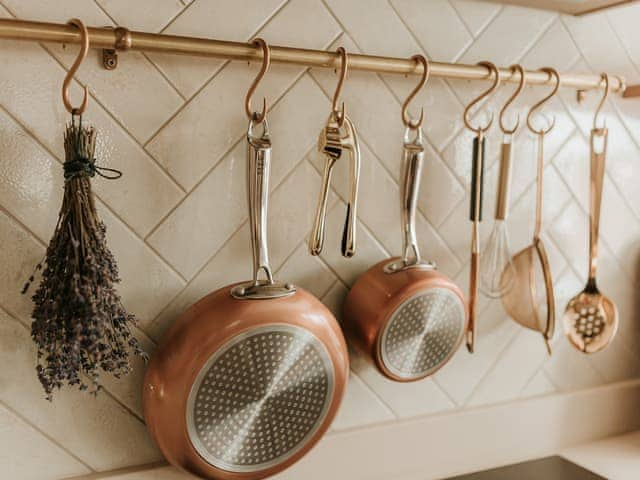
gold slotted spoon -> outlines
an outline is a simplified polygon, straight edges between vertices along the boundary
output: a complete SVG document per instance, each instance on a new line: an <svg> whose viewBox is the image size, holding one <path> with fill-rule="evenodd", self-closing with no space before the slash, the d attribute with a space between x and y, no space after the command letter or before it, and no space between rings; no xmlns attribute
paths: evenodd
<svg viewBox="0 0 640 480"><path fill-rule="evenodd" d="M605 84L605 93L599 105L594 118L594 125L591 131L590 144L590 203L589 272L587 283L583 291L570 300L563 316L564 330L569 340L574 347L585 353L595 353L605 348L613 339L617 331L619 323L618 311L615 304L598 290L596 283L600 213L606 157L608 131L606 127L598 128L596 124L597 117L607 97L609 86L609 80L607 74L601 74Z"/></svg>

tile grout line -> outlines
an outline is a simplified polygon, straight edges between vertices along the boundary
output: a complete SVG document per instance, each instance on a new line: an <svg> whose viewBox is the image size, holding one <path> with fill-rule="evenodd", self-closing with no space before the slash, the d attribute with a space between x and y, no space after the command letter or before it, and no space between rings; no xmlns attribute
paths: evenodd
<svg viewBox="0 0 640 480"><path fill-rule="evenodd" d="M56 439L52 437L45 431L39 427L26 417L9 405L4 400L0 400L0 405L7 410L25 424L43 437L54 446L85 467L91 472L95 472L97 471L84 461L73 452L59 443ZM17 319L2 307L0 307L0 311L4 312L8 316L21 326L24 327L23 323Z"/></svg>
<svg viewBox="0 0 640 480"><path fill-rule="evenodd" d="M471 43L475 43L475 36L471 29L464 20L464 19L459 10L451 0L446 0L449 5L455 13L458 19L471 39ZM498 11L500 10L501 6L499 6ZM458 55L455 57L457 58L460 56Z"/></svg>

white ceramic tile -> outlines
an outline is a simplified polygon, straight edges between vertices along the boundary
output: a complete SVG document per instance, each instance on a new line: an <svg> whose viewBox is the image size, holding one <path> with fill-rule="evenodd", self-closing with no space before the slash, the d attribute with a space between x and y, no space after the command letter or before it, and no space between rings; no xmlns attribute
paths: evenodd
<svg viewBox="0 0 640 480"><path fill-rule="evenodd" d="M497 4L482 2L475 0L450 0L450 2L470 31L473 36L477 36L497 14L500 10L501 6Z"/></svg>
<svg viewBox="0 0 640 480"><path fill-rule="evenodd" d="M495 310L489 309L486 313L482 314L478 320L478 331L477 342L474 354L469 354L463 345L453 358L434 377L439 386L459 405L464 404L481 379L493 366L498 355L513 338L518 327L513 321L504 321L496 322L492 319L492 315L497 315ZM495 326L490 330L485 330L482 324L491 323ZM499 311L500 307L497 301L491 304ZM504 313L498 317L504 319Z"/></svg>
<svg viewBox="0 0 640 480"><path fill-rule="evenodd" d="M349 379L342 403L336 417L331 426L332 430L340 430L360 427L372 424L391 421L395 418L393 412L376 397L368 386L356 375L350 371Z"/></svg>
<svg viewBox="0 0 640 480"><path fill-rule="evenodd" d="M325 2L336 16L360 49L375 55L409 57L416 53L420 50L418 45L387 0L353 0L346 2L338 0L325 0ZM352 50L345 45L347 51Z"/></svg>
<svg viewBox="0 0 640 480"><path fill-rule="evenodd" d="M159 31L183 9L184 5L178 0L164 0L154 1L152 4L143 2L130 2L127 0L98 0L98 4L113 18L118 25L134 30L153 32Z"/></svg>
<svg viewBox="0 0 640 480"><path fill-rule="evenodd" d="M310 255L306 241L299 245L291 255L285 262L276 272L276 276L278 280L292 283L298 287L305 289L317 297L321 297L329 292L336 280L335 276L319 258Z"/></svg>
<svg viewBox="0 0 640 480"><path fill-rule="evenodd" d="M522 390L521 395L523 397L531 397L544 395L548 395L556 392L556 389L547 377L544 371L540 370L530 381L526 387Z"/></svg>
<svg viewBox="0 0 640 480"><path fill-rule="evenodd" d="M147 148L183 187L190 190L233 144L238 141L246 130L247 122L243 107L245 95L259 68L259 64L230 63L154 137ZM288 4L261 34L275 43L294 43L302 47L321 48L331 41L337 33L334 21L319 3L309 0L294 0ZM303 71L301 67L273 65L264 79L256 96L266 96L269 106L273 108L280 97ZM297 139L287 135L287 141L313 142L318 134L314 133L311 138ZM297 101L297 115L304 117L311 114L299 106L308 103ZM295 23L297 29L283 27L292 22L292 18L304 19ZM314 98L307 90L304 95ZM310 112L315 112L310 101ZM285 98L293 101L290 94ZM299 119L289 119L293 122Z"/></svg>
<svg viewBox="0 0 640 480"><path fill-rule="evenodd" d="M321 257L346 285L352 285L360 275L373 265L389 256L380 243L372 236L370 231L359 221L357 225L356 236L356 254L350 258L346 258L341 255L340 247L346 212L346 204L340 200L327 212L326 225L326 236Z"/></svg>
<svg viewBox="0 0 640 480"><path fill-rule="evenodd" d="M537 39L551 24L556 15L547 11L526 9L513 6L505 6L497 15L459 59L461 63L474 63L489 60L497 65L509 65L517 61L530 49ZM467 82L451 81L450 83L464 102L468 102L480 93L484 87L475 81L472 88L465 88ZM510 38L508 42L503 41L506 37Z"/></svg>
<svg viewBox="0 0 640 480"><path fill-rule="evenodd" d="M470 398L468 405L483 405L511 400L519 397L521 391L546 359L548 355L542 336L535 332L520 329L517 335L498 359L494 368L483 379ZM518 364L518 368L512 367Z"/></svg>
<svg viewBox="0 0 640 480"><path fill-rule="evenodd" d="M95 397L88 393L69 388L56 392L53 402L45 400L43 391L35 373L35 363L36 354L27 328L1 311L0 326L3 346L0 350L3 364L12 367L0 369L0 400L64 447L93 469L103 470L158 461L160 453L152 446L143 423L131 414L104 392Z"/></svg>
<svg viewBox="0 0 640 480"><path fill-rule="evenodd" d="M125 306L136 315L143 329L162 309L169 300L183 287L185 282L175 272L138 238L109 212L98 203L99 215L107 227L107 239L109 247L117 260L122 281L118 288Z"/></svg>
<svg viewBox="0 0 640 480"><path fill-rule="evenodd" d="M602 376L595 370L589 361L588 357L571 346L568 341L564 341L558 342L552 357L545 365L544 369L552 383L561 391L569 391L593 387L601 383L603 380Z"/></svg>
<svg viewBox="0 0 640 480"><path fill-rule="evenodd" d="M501 65L508 65L516 60L526 52L534 43L536 39L551 23L556 15L548 11L534 10L511 6L505 6L486 29L482 32L473 44L459 60L465 63L473 63L490 58L492 62ZM509 42L503 41L508 36Z"/></svg>
<svg viewBox="0 0 640 480"><path fill-rule="evenodd" d="M627 52L621 43L608 20L606 15L587 15L579 17L563 16L562 19L582 54L583 59L596 71L609 71L624 76L630 80L638 78L638 71L631 61ZM598 35L593 35L593 32L598 32Z"/></svg>
<svg viewBox="0 0 640 480"><path fill-rule="evenodd" d="M586 275L587 264L588 240L588 221L586 215L573 200L566 208L564 212L549 226L548 233L562 251L568 254L567 258L575 272L579 273L582 276Z"/></svg>
<svg viewBox="0 0 640 480"><path fill-rule="evenodd" d="M471 44L472 38L462 20L456 11L447 0L433 0L426 2L419 0L392 0L391 3L432 60L454 62L462 52ZM446 43L442 40L446 38ZM439 20L434 21L435 17Z"/></svg>
<svg viewBox="0 0 640 480"><path fill-rule="evenodd" d="M251 260L250 240L248 222L245 221L242 227L236 231L217 253L193 279L185 289L177 296L169 304L148 327L148 331L152 338L159 340L164 331L192 304L209 293L226 285L247 279L252 275L251 268Z"/></svg>
<svg viewBox="0 0 640 480"><path fill-rule="evenodd" d="M47 474L52 478L60 478L88 473L90 470L84 465L61 448L3 406L0 404L0 463L3 467L3 474L7 478L26 480L41 480L43 476L43 466L46 465Z"/></svg>
<svg viewBox="0 0 640 480"><path fill-rule="evenodd" d="M247 210L245 189L246 179L245 163L246 145L240 141L206 178L160 225L147 240L169 263L186 277L191 278L239 226L245 219Z"/></svg>
<svg viewBox="0 0 640 480"><path fill-rule="evenodd" d="M0 284L2 288L0 292L0 306L19 318L29 319L32 309L32 303L30 297L34 290L31 290L25 295L19 294L25 283L34 270L35 265L43 258L45 250L44 246L38 242L18 223L1 210L0 213L0 257L0 263L3 267L0 271Z"/></svg>
<svg viewBox="0 0 640 480"><path fill-rule="evenodd" d="M189 5L163 32L167 34L222 39L234 41L246 41L286 2L282 0L274 0L255 2L248 0L199 0ZM162 70L181 93L189 98L225 63L221 60L203 57L181 56L167 54L153 53L148 56ZM272 41L267 36L266 41Z"/></svg>
<svg viewBox="0 0 640 480"><path fill-rule="evenodd" d="M581 55L563 23L557 18L548 30L546 30L540 38L526 54L522 60L522 64L527 68L540 68L550 66L561 72L568 70L574 65Z"/></svg>
<svg viewBox="0 0 640 480"><path fill-rule="evenodd" d="M455 403L429 378L413 382L399 383L388 379L381 374L372 363L359 353L351 355L351 366L354 371L391 409L398 418L407 418L419 415L431 414L452 409Z"/></svg>

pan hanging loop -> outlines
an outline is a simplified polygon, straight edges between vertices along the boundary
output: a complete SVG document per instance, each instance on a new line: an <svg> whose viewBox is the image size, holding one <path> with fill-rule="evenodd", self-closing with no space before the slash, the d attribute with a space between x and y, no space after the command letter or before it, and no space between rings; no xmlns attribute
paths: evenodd
<svg viewBox="0 0 640 480"><path fill-rule="evenodd" d="M74 62L64 78L62 89L62 97L63 103L67 111L73 115L82 115L86 108L88 101L88 86L84 86L83 100L78 107L74 107L71 103L69 97L69 87L77 72L80 66L87 56L90 45L88 30L85 24L80 19L75 18L68 20L67 24L75 26L80 30L81 38L80 42L81 48Z"/></svg>

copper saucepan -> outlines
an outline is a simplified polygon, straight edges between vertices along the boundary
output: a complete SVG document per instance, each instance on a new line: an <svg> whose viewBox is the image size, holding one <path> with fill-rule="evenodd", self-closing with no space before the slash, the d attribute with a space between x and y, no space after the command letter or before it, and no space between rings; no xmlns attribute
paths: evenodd
<svg viewBox="0 0 640 480"><path fill-rule="evenodd" d="M416 206L424 154L422 131L417 128L413 141L409 138L413 129L408 128L405 132L402 199L403 241L403 256L383 261L373 266L359 278L347 296L344 307L345 324L356 344L370 356L383 374L393 380L405 382L418 380L434 373L452 357L463 339L467 324L467 311L463 293L451 280L437 270L434 264L421 260L416 238L415 225Z"/></svg>
<svg viewBox="0 0 640 480"><path fill-rule="evenodd" d="M330 311L310 293L289 284L275 282L272 277L267 251L266 226L271 144L266 122L262 121L262 135L256 136L253 131L259 125L254 114L248 128L248 194L254 274L253 281L224 287L208 295L189 308L164 335L149 365L144 382L144 415L151 435L169 462L196 475L211 479L260 479L282 470L300 458L318 441L333 419L343 396L349 369L347 348L340 328ZM264 271L266 279L258 280L260 270Z"/></svg>

